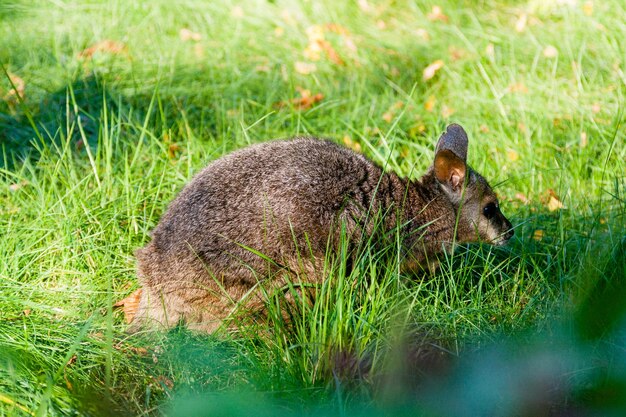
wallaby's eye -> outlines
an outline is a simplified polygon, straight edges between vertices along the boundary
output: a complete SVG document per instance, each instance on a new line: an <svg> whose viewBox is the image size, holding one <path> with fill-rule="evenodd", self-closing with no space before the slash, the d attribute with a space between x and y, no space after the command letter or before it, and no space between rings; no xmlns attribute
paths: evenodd
<svg viewBox="0 0 626 417"><path fill-rule="evenodd" d="M489 219L493 218L498 211L498 207L497 203L492 202L488 204L483 208L483 214Z"/></svg>

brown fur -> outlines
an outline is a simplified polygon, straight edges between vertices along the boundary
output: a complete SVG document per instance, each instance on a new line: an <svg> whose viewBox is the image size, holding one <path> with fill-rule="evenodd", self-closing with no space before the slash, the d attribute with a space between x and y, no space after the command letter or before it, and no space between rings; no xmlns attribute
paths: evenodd
<svg viewBox="0 0 626 417"><path fill-rule="evenodd" d="M169 327L182 321L191 328L213 332L234 309L261 310L264 302L260 285L265 291L284 287L287 277L313 283L324 279L322 271L326 251L337 248L340 224L350 239L355 240L372 227L371 213L384 213L384 228L390 230L402 223L403 251L409 253L405 268L418 268L455 242L485 241L503 245L513 233L510 222L499 212L495 195L485 180L465 164L468 137L459 125L451 125L438 142L434 165L419 181L411 181L386 172L363 156L330 142L313 138L298 138L255 145L230 154L210 164L193 179L172 202L152 234L152 241L137 252L138 273L143 290L138 313L133 324L134 331L144 324L155 323ZM488 219L483 210L491 203Z"/></svg>

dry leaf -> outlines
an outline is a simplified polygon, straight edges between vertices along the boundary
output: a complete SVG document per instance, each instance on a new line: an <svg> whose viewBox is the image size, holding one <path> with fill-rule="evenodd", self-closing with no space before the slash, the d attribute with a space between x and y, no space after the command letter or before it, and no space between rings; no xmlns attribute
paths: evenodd
<svg viewBox="0 0 626 417"><path fill-rule="evenodd" d="M290 105L300 110L305 110L310 108L324 98L323 94L319 93L314 95L311 94L310 90L298 88L301 97L289 100L276 103L275 106L279 108L286 107Z"/></svg>
<svg viewBox="0 0 626 417"><path fill-rule="evenodd" d="M343 36L350 36L350 33L348 29L341 25L334 23L329 23L325 25L326 30L337 34Z"/></svg>
<svg viewBox="0 0 626 417"><path fill-rule="evenodd" d="M357 152L361 152L361 145L357 142L353 140L350 136L346 135L343 138L343 143L349 148Z"/></svg>
<svg viewBox="0 0 626 417"><path fill-rule="evenodd" d="M522 82L518 82L509 85L506 91L510 93L521 93L525 94L528 93L528 88Z"/></svg>
<svg viewBox="0 0 626 417"><path fill-rule="evenodd" d="M282 27L278 26L274 28L274 35L277 37L282 37L284 33L284 29Z"/></svg>
<svg viewBox="0 0 626 417"><path fill-rule="evenodd" d="M424 67L423 74L423 80L426 81L432 79L435 75L437 71L441 69L444 66L444 62L441 60L436 60L425 68Z"/></svg>
<svg viewBox="0 0 626 417"><path fill-rule="evenodd" d="M319 43L320 42L315 41L308 44L306 48L304 49L303 53L304 57L311 61L319 61L321 57L322 48L321 47Z"/></svg>
<svg viewBox="0 0 626 417"><path fill-rule="evenodd" d="M550 45L543 50L543 53L544 57L549 58L553 58L557 56L558 55L558 51L554 46Z"/></svg>
<svg viewBox="0 0 626 417"><path fill-rule="evenodd" d="M584 14L588 16L591 16L593 13L593 6L594 6L592 1L587 1L583 4L582 9Z"/></svg>
<svg viewBox="0 0 626 417"><path fill-rule="evenodd" d="M381 30L382 30L386 29L386 23L382 20L378 20L376 23L377 28Z"/></svg>
<svg viewBox="0 0 626 417"><path fill-rule="evenodd" d="M22 311L23 315L25 316L29 316L31 313L31 309L26 309Z"/></svg>
<svg viewBox="0 0 626 417"><path fill-rule="evenodd" d="M25 186L29 184L29 182L25 180L21 180L20 182L12 184L9 185L9 190L14 192L17 191Z"/></svg>
<svg viewBox="0 0 626 417"><path fill-rule="evenodd" d="M580 141L579 143L581 148L583 148L587 146L588 142L588 138L586 132L581 132L580 135Z"/></svg>
<svg viewBox="0 0 626 417"><path fill-rule="evenodd" d="M528 198L527 198L523 193L519 192L515 194L515 198L520 201L524 204L528 204L529 202Z"/></svg>
<svg viewBox="0 0 626 417"><path fill-rule="evenodd" d="M419 28L414 31L415 35L425 41L429 41L430 40L430 36L428 32L424 29L423 28Z"/></svg>
<svg viewBox="0 0 626 417"><path fill-rule="evenodd" d="M313 72L317 71L317 67L314 63L310 63L297 61L294 65L295 71L301 74L306 75L313 73Z"/></svg>
<svg viewBox="0 0 626 417"><path fill-rule="evenodd" d="M526 13L522 13L518 18L515 24L515 30L520 33L524 31L526 27L528 17Z"/></svg>
<svg viewBox="0 0 626 417"><path fill-rule="evenodd" d="M486 125L482 124L481 126L480 124L479 130L483 133L487 133L491 130Z"/></svg>
<svg viewBox="0 0 626 417"><path fill-rule="evenodd" d="M308 27L305 31L307 35L309 42L319 41L324 39L325 28L319 25L313 25Z"/></svg>
<svg viewBox="0 0 626 417"><path fill-rule="evenodd" d="M463 58L467 57L468 54L466 50L454 46L450 46L448 49L449 56L452 61L457 61Z"/></svg>
<svg viewBox="0 0 626 417"><path fill-rule="evenodd" d="M110 40L103 40L85 49L78 54L78 58L92 58L95 53L107 53L117 55L128 55L128 51L126 46L122 43Z"/></svg>
<svg viewBox="0 0 626 417"><path fill-rule="evenodd" d="M191 41L189 40L196 41L200 41L202 37L199 33L194 32L189 29L185 28L182 28L179 33L179 36L182 41Z"/></svg>
<svg viewBox="0 0 626 417"><path fill-rule="evenodd" d="M544 233L544 231L540 229L538 229L534 231L533 235L533 239L537 241L541 241L543 237Z"/></svg>
<svg viewBox="0 0 626 417"><path fill-rule="evenodd" d="M340 58L338 54L329 42L325 40L322 40L317 42L326 53L330 61L338 65L344 65L344 61Z"/></svg>
<svg viewBox="0 0 626 417"><path fill-rule="evenodd" d="M442 11L441 7L439 6L433 6L431 10L427 15L427 19L431 21L437 21L448 22L448 18Z"/></svg>
<svg viewBox="0 0 626 417"><path fill-rule="evenodd" d="M9 79L12 85L12 87L5 96L4 100L9 100L15 97L20 98L18 99L24 100L25 94L25 83L23 79L15 74L8 72Z"/></svg>
<svg viewBox="0 0 626 417"><path fill-rule="evenodd" d="M382 119L388 123L390 123L393 119L393 114L391 112L387 112L383 114Z"/></svg>
<svg viewBox="0 0 626 417"><path fill-rule="evenodd" d="M514 162L518 160L519 158L519 154L514 150L509 149L508 151L507 149L507 156L510 161Z"/></svg>
<svg viewBox="0 0 626 417"><path fill-rule="evenodd" d="M265 64L260 64L262 65L257 65L254 70L256 71L254 72L262 72L269 73L271 69L270 70L270 66Z"/></svg>
<svg viewBox="0 0 626 417"><path fill-rule="evenodd" d="M489 43L485 49L485 51L486 55L491 59L493 59L495 56L495 48L494 44L490 43L490 45Z"/></svg>
<svg viewBox="0 0 626 417"><path fill-rule="evenodd" d="M361 10L366 13L373 11L373 9L369 4L367 0L358 0L358 5Z"/></svg>
<svg viewBox="0 0 626 417"><path fill-rule="evenodd" d="M235 6L231 11L231 16L233 16L235 18L240 18L244 17L244 11L242 7L240 6Z"/></svg>
<svg viewBox="0 0 626 417"><path fill-rule="evenodd" d="M424 105L425 110L429 112L433 112L436 102L436 98L434 95L430 95L427 99Z"/></svg>
<svg viewBox="0 0 626 417"><path fill-rule="evenodd" d="M561 201L556 198L557 197L552 196L551 195L547 205L550 212L551 211L555 211L564 207Z"/></svg>
<svg viewBox="0 0 626 417"><path fill-rule="evenodd" d="M135 316L137 312L142 292L141 288L132 293L127 297L117 302L112 306L115 308L121 308L123 312L126 323L131 323Z"/></svg>
<svg viewBox="0 0 626 417"><path fill-rule="evenodd" d="M517 125L518 130L523 133L527 133L527 128L525 124L521 122L520 121Z"/></svg>
<svg viewBox="0 0 626 417"><path fill-rule="evenodd" d="M601 105L598 103L594 103L592 106L591 111L595 114L599 113L601 110Z"/></svg>
<svg viewBox="0 0 626 417"><path fill-rule="evenodd" d="M453 108L448 106L444 104L442 107L441 114L444 119L447 119L455 113L455 111Z"/></svg>
<svg viewBox="0 0 626 417"><path fill-rule="evenodd" d="M173 159L179 151L180 150L180 146L177 144L173 143L168 146L168 155L170 159Z"/></svg>

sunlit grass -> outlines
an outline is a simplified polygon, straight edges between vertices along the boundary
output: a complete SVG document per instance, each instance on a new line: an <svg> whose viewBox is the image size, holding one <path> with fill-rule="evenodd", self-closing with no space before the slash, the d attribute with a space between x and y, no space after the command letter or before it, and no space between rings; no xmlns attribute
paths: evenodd
<svg viewBox="0 0 626 417"><path fill-rule="evenodd" d="M335 2L129 2L13 2L0 5L0 211L0 414L148 414L207 406L185 398L206 395L221 407L245 414L256 398L266 412L278 406L287 412L302 409L326 415L386 404L373 391L407 334L454 355L476 350L527 328L557 334L578 302L583 312L596 305L585 298L608 271L619 271L625 233L624 46L626 14L620 1L565 5L549 2L463 4L436 2L449 21L428 19L435 3L359 4ZM507 248L459 247L453 256L443 256L440 271L426 278L399 272L393 241L385 249L364 248L349 272L343 256L328 264L329 279L318 289L318 298L288 325L272 303L265 323L216 336L194 335L180 328L166 334L126 336L123 316L111 306L136 288L133 251L145 244L168 203L189 179L209 161L254 142L305 134L329 137L359 150L386 168L416 179L430 165L436 136L451 121L463 124L470 135L469 163L493 184L502 201L503 210L516 226L516 236ZM322 51L319 62L305 54L315 24L345 64L337 65ZM308 110L276 105L300 96L302 89L325 97ZM122 48L80 58L81 51L106 39ZM422 70L438 58L446 63L431 80L423 81ZM317 65L311 74L298 73L295 62ZM10 92L19 79L24 82L23 101ZM199 35L199 41L180 39L183 27ZM341 365L352 360L362 367L360 376ZM564 207L550 212L549 196L554 195ZM236 406L239 391L258 391ZM544 53L552 45L558 54Z"/></svg>

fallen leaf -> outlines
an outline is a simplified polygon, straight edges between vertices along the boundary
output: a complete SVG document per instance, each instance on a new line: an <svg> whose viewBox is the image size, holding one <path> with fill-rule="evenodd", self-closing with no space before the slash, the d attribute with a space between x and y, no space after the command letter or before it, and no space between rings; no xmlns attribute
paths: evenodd
<svg viewBox="0 0 626 417"><path fill-rule="evenodd" d="M366 13L373 11L373 8L372 8L367 0L358 0L358 5L361 10Z"/></svg>
<svg viewBox="0 0 626 417"><path fill-rule="evenodd" d="M455 113L455 109L444 104L442 107L441 114L444 119L448 119L450 117Z"/></svg>
<svg viewBox="0 0 626 417"><path fill-rule="evenodd" d="M518 160L519 158L519 154L514 150L509 149L508 151L507 149L507 156L510 161L514 162Z"/></svg>
<svg viewBox="0 0 626 417"><path fill-rule="evenodd" d="M383 114L382 119L388 123L390 123L393 119L393 114L391 112L387 112Z"/></svg>
<svg viewBox="0 0 626 417"><path fill-rule="evenodd" d="M274 28L274 35L277 37L282 37L284 33L284 29L282 27L278 26Z"/></svg>
<svg viewBox="0 0 626 417"><path fill-rule="evenodd" d="M553 58L557 56L558 55L558 51L554 46L550 45L543 50L543 53L544 57L549 58Z"/></svg>
<svg viewBox="0 0 626 417"><path fill-rule="evenodd" d="M29 316L31 313L31 309L24 309L26 310L22 310L24 311L22 312L24 316Z"/></svg>
<svg viewBox="0 0 626 417"><path fill-rule="evenodd" d="M494 44L490 43L486 46L485 51L486 55L491 59L493 59L495 56L495 48Z"/></svg>
<svg viewBox="0 0 626 417"><path fill-rule="evenodd" d="M515 30L520 33L524 31L526 27L528 17L526 13L522 13L518 18L515 24Z"/></svg>
<svg viewBox="0 0 626 417"><path fill-rule="evenodd" d="M350 33L348 29L341 25L334 23L329 23L325 25L326 30L337 34L343 36L350 36Z"/></svg>
<svg viewBox="0 0 626 417"><path fill-rule="evenodd" d="M300 97L289 100L276 103L275 106L279 108L286 107L290 105L300 110L304 110L308 109L320 101L324 98L323 94L319 93L314 95L311 94L310 90L304 89L299 88Z"/></svg>
<svg viewBox="0 0 626 417"><path fill-rule="evenodd" d="M310 61L318 61L321 59L321 55L322 49L318 41L313 41L315 42L310 42L304 50L303 53L304 57L308 59Z"/></svg>
<svg viewBox="0 0 626 417"><path fill-rule="evenodd" d="M424 105L425 110L429 112L433 112L436 102L436 98L434 95L430 95L427 99Z"/></svg>
<svg viewBox="0 0 626 417"><path fill-rule="evenodd" d="M564 207L561 201L560 201L556 198L553 196L551 196L547 204L549 211L555 211Z"/></svg>
<svg viewBox="0 0 626 417"><path fill-rule="evenodd" d="M581 132L580 135L580 140L579 144L581 148L582 148L586 147L588 143L588 139L587 134L586 132Z"/></svg>
<svg viewBox="0 0 626 417"><path fill-rule="evenodd" d="M142 290L141 288L132 293L127 297L117 302L112 306L115 308L121 308L123 312L126 323L131 323L135 316L137 312L139 306L139 302L141 298Z"/></svg>
<svg viewBox="0 0 626 417"><path fill-rule="evenodd" d="M448 22L448 16L445 15L442 11L441 7L439 6L433 6L431 10L427 15L427 19L431 21L437 21Z"/></svg>
<svg viewBox="0 0 626 417"><path fill-rule="evenodd" d="M20 77L15 74L8 72L9 79L12 85L12 87L5 96L4 100L10 100L14 97L19 99L24 100L25 96L25 81Z"/></svg>
<svg viewBox="0 0 626 417"><path fill-rule="evenodd" d="M441 60L436 60L425 68L424 67L423 74L423 80L426 81L431 79L435 76L436 72L440 70L444 65L444 62Z"/></svg>
<svg viewBox="0 0 626 417"><path fill-rule="evenodd" d="M168 378L164 376L159 376L154 380L162 386L164 386L168 389L170 390L174 388L174 385L173 381Z"/></svg>
<svg viewBox="0 0 626 417"><path fill-rule="evenodd" d="M483 124L481 126L480 124L479 130L483 133L488 133L490 131L489 127Z"/></svg>
<svg viewBox="0 0 626 417"><path fill-rule="evenodd" d="M584 14L588 16L591 16L593 13L593 6L594 6L592 1L587 1L583 4L582 9Z"/></svg>
<svg viewBox="0 0 626 417"><path fill-rule="evenodd" d="M175 157L176 155L180 149L180 146L177 144L173 143L168 146L168 155L170 159L176 158Z"/></svg>
<svg viewBox="0 0 626 417"><path fill-rule="evenodd" d="M299 73L304 75L308 75L316 71L317 71L317 67L314 63L310 63L297 61L294 65L295 71Z"/></svg>
<svg viewBox="0 0 626 417"><path fill-rule="evenodd" d="M601 105L598 103L594 103L592 106L591 111L595 114L599 113L601 110Z"/></svg>
<svg viewBox="0 0 626 417"><path fill-rule="evenodd" d="M242 7L240 6L236 6L232 8L231 12L231 16L232 16L235 18L240 18L244 17L244 11Z"/></svg>
<svg viewBox="0 0 626 417"><path fill-rule="evenodd" d="M520 130L520 132L525 133L527 132L527 128L525 124L521 122L520 121L517 125L518 130Z"/></svg>
<svg viewBox="0 0 626 417"><path fill-rule="evenodd" d="M541 241L543 237L544 233L544 231L540 229L538 229L534 231L533 235L533 239L537 241Z"/></svg>
<svg viewBox="0 0 626 417"><path fill-rule="evenodd" d="M325 52L327 55L330 61L338 65L344 65L344 61L341 59L339 55L329 42L325 40L321 40L317 42Z"/></svg>
<svg viewBox="0 0 626 417"><path fill-rule="evenodd" d="M325 39L324 38L324 36L325 28L320 25L313 25L306 28L305 32L308 38L309 42L312 42Z"/></svg>
<svg viewBox="0 0 626 417"><path fill-rule="evenodd" d="M528 93L528 88L522 82L519 82L508 85L506 91L510 93L521 93L525 94Z"/></svg>
<svg viewBox="0 0 626 417"><path fill-rule="evenodd" d="M107 53L115 55L128 55L128 50L126 46L122 43L111 40L103 40L85 49L78 54L78 58L84 58L88 59L92 58L94 54L99 53Z"/></svg>
<svg viewBox="0 0 626 417"><path fill-rule="evenodd" d="M346 135L343 138L343 143L349 148L357 152L361 152L361 145L357 142L353 140L350 136Z"/></svg>
<svg viewBox="0 0 626 417"><path fill-rule="evenodd" d="M179 32L179 36L182 41L191 41L189 40L196 41L200 41L202 37L199 33L194 32L187 28L182 28Z"/></svg>
<svg viewBox="0 0 626 417"><path fill-rule="evenodd" d="M29 182L25 180L22 180L17 183L11 184L9 186L9 190L13 192L17 191L22 188L29 184Z"/></svg>
<svg viewBox="0 0 626 417"><path fill-rule="evenodd" d="M381 30L387 29L386 28L386 23L382 20L378 20L376 23L376 27Z"/></svg>
<svg viewBox="0 0 626 417"><path fill-rule="evenodd" d="M604 218L600 218L599 220L600 224L606 224L606 219Z"/></svg>
<svg viewBox="0 0 626 417"><path fill-rule="evenodd" d="M270 66L265 64L260 64L262 65L257 65L254 70L256 71L254 72L260 72L269 73L270 71Z"/></svg>
<svg viewBox="0 0 626 417"><path fill-rule="evenodd" d="M430 36L429 34L426 30L422 28L419 28L414 31L415 35L425 41L429 41L430 40Z"/></svg>
<svg viewBox="0 0 626 417"><path fill-rule="evenodd" d="M529 202L528 198L527 198L523 193L519 192L515 194L515 198L520 201L524 204L528 204Z"/></svg>
<svg viewBox="0 0 626 417"><path fill-rule="evenodd" d="M451 61L457 61L466 57L467 57L468 53L466 50L453 46L448 47L448 51Z"/></svg>

